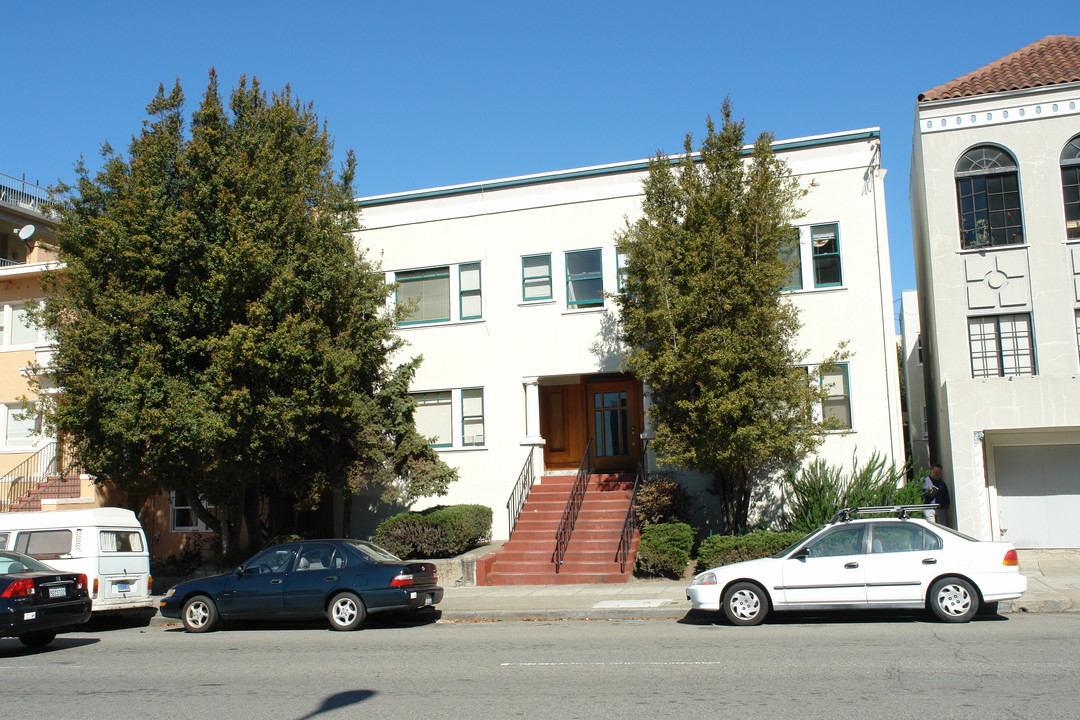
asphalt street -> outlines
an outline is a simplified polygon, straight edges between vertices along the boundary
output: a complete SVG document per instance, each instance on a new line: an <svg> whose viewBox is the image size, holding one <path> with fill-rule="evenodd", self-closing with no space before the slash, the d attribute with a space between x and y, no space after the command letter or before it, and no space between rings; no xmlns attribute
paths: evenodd
<svg viewBox="0 0 1080 720"><path fill-rule="evenodd" d="M386 619L356 633L332 632L320 623L276 627L240 626L198 636L168 626L92 628L60 637L45 651L27 651L15 640L0 640L0 671L6 716L122 720L126 718L321 718L643 718L697 716L782 719L787 718L1076 718L1075 668L1080 666L1080 614L998 615L957 626L932 622L923 615L869 617L865 614L786 618L755 628L736 628L710 620L432 621L403 624Z"/></svg>

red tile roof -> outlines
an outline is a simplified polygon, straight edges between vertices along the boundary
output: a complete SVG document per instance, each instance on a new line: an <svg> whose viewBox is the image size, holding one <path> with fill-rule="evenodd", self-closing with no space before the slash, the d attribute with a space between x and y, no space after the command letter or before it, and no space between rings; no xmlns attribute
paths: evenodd
<svg viewBox="0 0 1080 720"><path fill-rule="evenodd" d="M918 98L919 102L956 98L1080 81L1080 37L1059 35L1044 38L966 75L922 93Z"/></svg>

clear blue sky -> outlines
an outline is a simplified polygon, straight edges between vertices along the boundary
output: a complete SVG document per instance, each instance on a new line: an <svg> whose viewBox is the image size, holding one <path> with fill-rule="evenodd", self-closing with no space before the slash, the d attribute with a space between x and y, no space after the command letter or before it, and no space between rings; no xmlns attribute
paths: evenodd
<svg viewBox="0 0 1080 720"><path fill-rule="evenodd" d="M495 2L406 0L302 2L228 0L55 2L35 3L6 0L1 11L6 47L2 84L5 107L0 119L0 172L48 184L73 178L72 163L82 154L96 168L103 140L125 149L159 83L169 87L180 78L192 110L205 90L208 68L216 67L224 93L244 74L257 77L267 91L287 84L328 123L340 157L351 147L359 156L358 194L373 195L644 158L658 150L678 152L685 132L703 133L705 115L718 116L722 99L729 94L751 137L766 129L782 139L875 126L881 127L895 298L914 286L908 199L908 174L916 95L975 69L1047 35L1080 35L1080 7L1075 0L984 0L980 2L798 2L748 3L665 0Z"/></svg>

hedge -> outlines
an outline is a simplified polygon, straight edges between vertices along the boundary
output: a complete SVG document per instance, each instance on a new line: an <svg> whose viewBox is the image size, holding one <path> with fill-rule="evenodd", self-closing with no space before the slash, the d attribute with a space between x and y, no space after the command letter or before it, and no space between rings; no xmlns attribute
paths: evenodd
<svg viewBox="0 0 1080 720"><path fill-rule="evenodd" d="M706 538L700 544L697 557L697 568L698 572L722 565L774 555L804 537L807 533L797 532L784 532L756 531L742 536L713 535Z"/></svg>
<svg viewBox="0 0 1080 720"><path fill-rule="evenodd" d="M405 512L391 517L379 524L374 536L374 542L404 559L453 557L490 540L493 514L489 507L478 505L456 505L452 506L437 506L420 511Z"/></svg>

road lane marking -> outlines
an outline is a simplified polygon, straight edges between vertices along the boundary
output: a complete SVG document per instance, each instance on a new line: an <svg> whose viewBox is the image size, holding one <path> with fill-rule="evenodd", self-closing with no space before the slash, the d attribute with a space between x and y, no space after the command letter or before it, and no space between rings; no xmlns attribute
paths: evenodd
<svg viewBox="0 0 1080 720"><path fill-rule="evenodd" d="M599 602L594 605L592 609L644 608L653 608L662 606L668 604L675 604L677 601L661 598L654 599L614 600L608 600Z"/></svg>
<svg viewBox="0 0 1080 720"><path fill-rule="evenodd" d="M513 666L520 667L547 666L674 666L715 665L730 665L730 661L664 661L662 662L504 662L499 665L505 667Z"/></svg>

